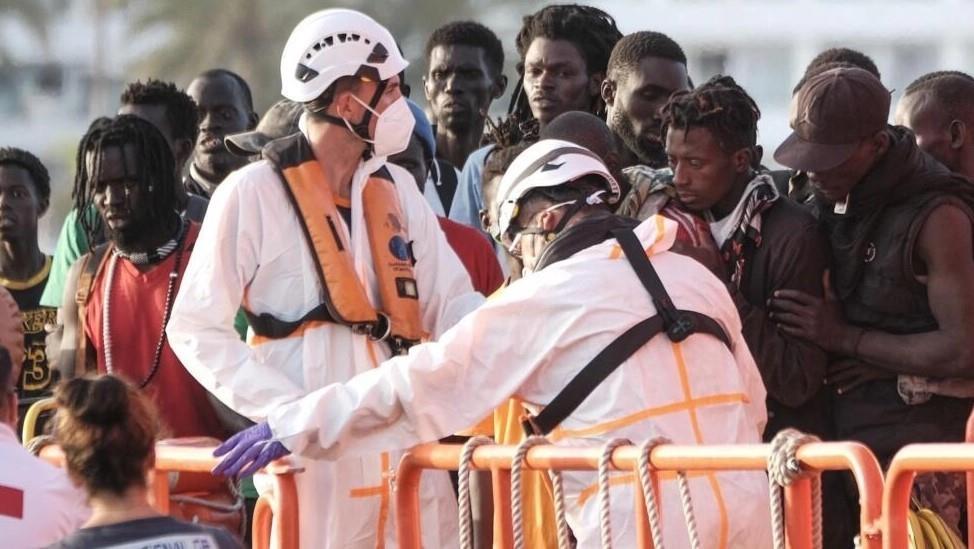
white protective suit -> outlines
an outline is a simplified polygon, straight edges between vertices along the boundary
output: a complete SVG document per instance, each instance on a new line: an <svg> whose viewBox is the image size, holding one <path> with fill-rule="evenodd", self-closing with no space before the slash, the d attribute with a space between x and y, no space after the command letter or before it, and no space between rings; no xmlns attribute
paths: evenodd
<svg viewBox="0 0 974 549"><path fill-rule="evenodd" d="M374 343L340 324L310 322L285 339L269 340L251 334L247 343L241 342L233 328L233 319L241 304L255 314L268 312L283 320L297 320L323 301L322 287L298 217L269 161L261 160L234 172L221 184L213 196L192 257L188 264L167 330L170 345L184 366L201 384L237 412L261 422L277 408L331 383L344 382L375 367L391 355L384 343ZM298 476L302 547L374 549L394 539L388 472L395 468L401 454L384 452L388 448L376 448L374 452L333 462L302 460L306 471ZM409 173L396 166L386 165L395 180L414 255L423 329L435 338L484 301L473 289L468 274L446 241L433 214ZM425 541L428 547L447 547L457 544L456 502L446 473L424 480L423 504L429 511ZM373 304L378 303L378 292L362 209L361 190L366 177L385 161L381 157L362 164L353 177L351 243L355 269Z"/></svg>
<svg viewBox="0 0 974 549"><path fill-rule="evenodd" d="M655 314L651 299L612 238L515 282L434 342L412 348L411 352L343 383L328 386L299 401L276 408L268 419L275 437L293 451L304 455L332 459L431 441L476 423L513 394L532 406L547 405L590 359L631 326ZM656 215L638 226L635 233L651 252L652 261L676 306L709 315L721 325L733 342L732 351L713 336L697 334L681 343L672 343L663 335L657 336L611 374L551 436L559 444L578 447L599 446L615 436L640 442L660 434L680 444L760 443L766 419L764 386L743 338L737 311L722 283L695 260L667 251L675 240L676 224ZM769 548L771 541L766 474L761 471L689 475L700 537L707 548ZM581 547L599 547L595 472L572 472L564 474L570 523ZM619 471L613 484L611 506L615 547L635 547L633 476ZM688 547L676 482L663 482L663 515L667 547Z"/></svg>

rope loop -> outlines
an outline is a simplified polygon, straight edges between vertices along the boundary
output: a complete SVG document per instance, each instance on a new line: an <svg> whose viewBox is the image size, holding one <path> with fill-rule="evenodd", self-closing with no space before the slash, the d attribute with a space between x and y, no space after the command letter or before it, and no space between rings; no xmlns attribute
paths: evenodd
<svg viewBox="0 0 974 549"><path fill-rule="evenodd" d="M769 481L773 544L775 549L784 549L786 545L782 494L783 488L802 478L812 478L812 535L813 548L822 549L822 521L821 482L819 473L803 469L797 457L797 451L804 444L820 442L818 437L792 429L784 429L775 435L771 443L771 451L767 466Z"/></svg>
<svg viewBox="0 0 974 549"><path fill-rule="evenodd" d="M620 446L632 444L628 439L614 438L604 444L598 465L598 487L600 528L601 542L603 549L611 549L612 543L610 497L610 472L612 453Z"/></svg>
<svg viewBox="0 0 974 549"><path fill-rule="evenodd" d="M473 549L473 520L471 508L469 480L473 453L479 447L495 443L492 439L484 436L477 436L468 440L463 447L458 468L458 518L461 549Z"/></svg>

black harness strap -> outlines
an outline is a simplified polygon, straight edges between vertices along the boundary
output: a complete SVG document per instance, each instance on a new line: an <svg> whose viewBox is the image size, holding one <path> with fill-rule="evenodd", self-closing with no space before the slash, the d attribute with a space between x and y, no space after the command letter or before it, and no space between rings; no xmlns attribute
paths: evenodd
<svg viewBox="0 0 974 549"><path fill-rule="evenodd" d="M676 309L638 239L630 229L620 229L612 232L643 285L649 293L657 310L657 314L634 325L613 341L589 362L537 416L527 415L522 423L525 433L545 436L553 430L582 404L588 397L605 379L638 350L660 333L665 333L671 341L680 342L695 333L708 334L719 339L729 348L730 340L718 323L708 316L696 312Z"/></svg>

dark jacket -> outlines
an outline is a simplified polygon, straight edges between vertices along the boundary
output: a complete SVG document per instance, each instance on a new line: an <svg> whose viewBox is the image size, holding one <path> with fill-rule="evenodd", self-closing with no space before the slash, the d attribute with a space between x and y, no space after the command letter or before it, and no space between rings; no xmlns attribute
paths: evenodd
<svg viewBox="0 0 974 549"><path fill-rule="evenodd" d="M824 437L829 437L826 402L823 385L827 363L827 355L816 346L784 335L768 317L766 304L776 290L795 289L817 296L823 296L822 277L828 263L828 252L825 237L818 232L816 220L804 208L783 196L762 213L761 243L759 247L749 243L745 251L745 269L742 276L740 292L732 292L742 320L743 334L760 371L768 392L768 425L765 432L768 439L784 427L792 427Z"/></svg>
<svg viewBox="0 0 974 549"><path fill-rule="evenodd" d="M917 147L912 134L906 128L890 128L891 147L873 169L851 192L846 215L837 215L828 207L821 207L821 220L830 240L833 282L847 320L853 325L894 334L915 334L937 329L937 322L930 309L926 287L916 280L913 249L921 228L932 210L946 202L951 202L970 212L974 206L974 187L966 180L951 172ZM897 391L895 378L869 382L836 398L834 408L837 436L865 442L885 464L898 449L909 443L959 441L963 439L965 423L974 400L935 396L923 404L906 404Z"/></svg>

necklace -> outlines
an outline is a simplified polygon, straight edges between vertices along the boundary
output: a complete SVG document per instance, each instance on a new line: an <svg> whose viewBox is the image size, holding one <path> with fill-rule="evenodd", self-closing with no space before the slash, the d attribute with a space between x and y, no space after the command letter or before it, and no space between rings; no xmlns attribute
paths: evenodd
<svg viewBox="0 0 974 549"><path fill-rule="evenodd" d="M183 253L182 245L186 231L185 222L180 224L177 235L153 253L147 254L137 254L143 256L155 256L164 259L175 250L176 255L173 266L168 278L167 290L160 333L154 353L151 369L147 375L138 386L139 390L145 388L158 371L161 361L161 355L166 339L165 328L169 321ZM103 289L103 308L102 329L105 363L108 374L114 374L112 350L111 323L110 319L111 303L111 288L113 284L118 258L123 257L136 264L141 264L131 260L127 255L114 248L107 267L105 285ZM169 249L163 256L161 252L165 249Z"/></svg>
<svg viewBox="0 0 974 549"><path fill-rule="evenodd" d="M128 260L135 265L147 265L161 261L167 257L180 245L185 227L185 223L181 222L177 227L176 234L170 239L156 249L145 252L126 252L118 249L117 247L113 249L113 254L119 256Z"/></svg>

